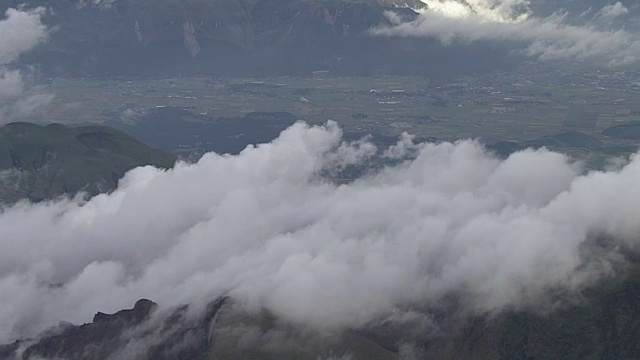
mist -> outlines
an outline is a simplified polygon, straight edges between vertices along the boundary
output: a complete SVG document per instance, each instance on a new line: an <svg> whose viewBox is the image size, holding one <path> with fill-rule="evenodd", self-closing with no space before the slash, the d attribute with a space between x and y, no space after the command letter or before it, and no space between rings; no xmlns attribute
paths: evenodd
<svg viewBox="0 0 640 360"><path fill-rule="evenodd" d="M209 153L196 164L178 163L171 171L142 166L127 173L115 191L85 200L80 196L35 204L24 202L4 207L0 213L0 342L33 336L62 320L77 323L89 322L96 311L113 312L128 307L139 298L149 298L164 308L180 304L204 304L220 296L229 296L250 309L263 307L290 322L322 329L359 327L393 313L399 308L431 306L453 293L469 311L483 313L544 303L550 289L572 292L614 272L615 246L595 257L584 251L595 236L605 235L628 248L635 247L640 229L636 214L640 211L640 161L636 155L617 170L586 172L564 155L543 150L524 150L502 161L486 151L479 142L468 140L452 143L415 143L406 135L392 149L378 149L366 141L344 143L340 128L331 121L322 127L296 123L271 143L248 147L237 156ZM411 153L410 158L340 186L325 179L322 174L366 161L376 153L398 158Z"/></svg>
<svg viewBox="0 0 640 360"><path fill-rule="evenodd" d="M413 21L403 21L396 13L388 12L387 16L393 25L389 26L385 25L372 29L371 33L378 36L401 37L422 37L435 38L445 45L464 45L475 42L495 42L509 45L517 52L543 61L584 61L599 66L625 66L638 64L640 60L640 34L626 24L635 23L635 18L630 17L630 9L621 2L613 2L599 9L588 8L572 13L561 8L570 4L553 4L556 11L549 15L538 14L533 10L535 2L520 0L476 0L470 1L444 0L422 0L428 7L417 11L421 14Z"/></svg>
<svg viewBox="0 0 640 360"><path fill-rule="evenodd" d="M9 8L0 20L0 124L31 116L36 111L50 103L53 98L52 94L43 93L30 85L28 80L30 72L19 68L19 60L21 55L31 50L48 39L49 30L42 22L43 18L47 13L46 9L41 7L33 9L19 9Z"/></svg>

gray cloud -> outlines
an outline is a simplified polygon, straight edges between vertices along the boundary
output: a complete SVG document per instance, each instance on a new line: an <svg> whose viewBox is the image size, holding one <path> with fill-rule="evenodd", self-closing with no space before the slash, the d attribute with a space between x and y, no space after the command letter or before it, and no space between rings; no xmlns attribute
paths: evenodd
<svg viewBox="0 0 640 360"><path fill-rule="evenodd" d="M636 33L615 25L614 19L628 13L628 9L620 2L606 6L599 11L590 19L581 24L570 23L567 19L567 13L559 12L547 17L538 17L528 9L529 1L517 0L478 0L462 2L454 0L425 0L430 9L423 10L416 20L409 22L402 22L394 13L387 13L394 25L372 29L373 34L383 36L431 37L438 39L445 45L460 44L481 41L497 41L511 44L520 49L527 55L544 60L572 60L589 61L612 66L635 64L640 60L640 36Z"/></svg>
<svg viewBox="0 0 640 360"><path fill-rule="evenodd" d="M390 153L397 157L402 148L414 151L416 157L349 184L335 185L322 180L317 174L369 157L373 145L341 143L341 130L333 123L316 128L298 122L271 143L248 148L236 156L207 154L196 164L180 164L168 172L145 166L128 172L114 193L97 196L86 202L74 198L38 204L21 203L3 209L0 214L0 342L31 335L63 319L77 323L90 321L96 310L111 312L127 307L141 297L153 299L163 307L186 303L203 304L220 295L229 295L248 308L266 307L287 320L323 328L357 326L392 315L396 309L432 304L454 292L471 309L482 312L541 302L548 288L576 289L610 272L616 255L585 256L584 250L593 236L605 234L633 247L640 229L636 214L640 212L640 161L637 156L617 171L584 173L563 155L543 150L526 150L501 161L488 154L475 141L435 144L413 144L407 135Z"/></svg>
<svg viewBox="0 0 640 360"><path fill-rule="evenodd" d="M27 87L22 71L15 69L14 65L22 54L29 51L39 44L47 40L48 31L41 18L46 14L45 8L27 9L17 9L9 8L5 13L5 18L0 20L0 124L18 118L22 118L30 115L40 107L49 103L53 96L49 94L29 93L25 91Z"/></svg>
<svg viewBox="0 0 640 360"><path fill-rule="evenodd" d="M620 2L615 2L617 3L605 6L601 9L597 15L600 18L607 20L612 20L618 17L625 15L629 13L629 9Z"/></svg>
<svg viewBox="0 0 640 360"><path fill-rule="evenodd" d="M5 14L5 18L0 21L0 65L6 65L11 63L18 59L21 54L30 50L40 43L46 40L47 36L47 31L46 26L42 24L41 20L46 12L44 8L39 8L28 10L20 10L9 8Z"/></svg>
<svg viewBox="0 0 640 360"><path fill-rule="evenodd" d="M20 72L16 70L13 71L9 70L4 71L0 72L0 99L13 99L17 98L22 94L24 89L24 85L22 80L22 76Z"/></svg>

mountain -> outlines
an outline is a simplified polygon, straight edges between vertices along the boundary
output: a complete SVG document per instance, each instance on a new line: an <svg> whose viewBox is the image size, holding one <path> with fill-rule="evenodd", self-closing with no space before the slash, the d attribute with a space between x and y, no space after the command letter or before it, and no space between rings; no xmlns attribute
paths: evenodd
<svg viewBox="0 0 640 360"><path fill-rule="evenodd" d="M477 315L464 314L456 310L455 299L442 309L427 310L424 315L434 323L427 327L413 326L406 318L397 322L383 321L364 328L330 332L321 332L287 323L265 310L248 311L230 298L215 299L197 316L189 316L188 306L162 310L153 302L145 299L138 301L133 308L112 314L97 313L91 323L77 326L65 323L44 332L37 339L26 339L0 347L0 359L48 359L88 360L117 359L157 360L162 359L370 359L375 360L414 359L469 360L477 359L498 360L525 359L633 359L640 351L640 307L636 299L640 296L640 278L636 268L612 281L599 283L572 298L562 300L548 310L514 309L497 314Z"/></svg>
<svg viewBox="0 0 640 360"><path fill-rule="evenodd" d="M302 329L280 322L271 314L266 311L252 313L242 310L232 299L222 298L210 303L198 318L190 317L188 305L164 311L156 311L158 305L146 299L139 300L132 309L123 310L113 314L97 313L91 323L78 326L64 323L43 333L39 339L28 339L0 347L0 359L13 359L19 349L22 359L56 359L79 360L124 359L154 360L175 359L203 360L208 359L326 359L347 354L354 360L367 360L371 359L388 360L398 359L397 354L375 342L365 335L350 331L330 335Z"/></svg>
<svg viewBox="0 0 640 360"><path fill-rule="evenodd" d="M175 155L164 151L154 149L117 130L101 126L92 126L72 128L59 124L51 124L44 126L28 123L10 123L0 128L0 201L11 202L26 198L32 201L39 201L82 191L92 195L114 189L118 181L126 171L138 166L151 165L167 168L171 168L176 160Z"/></svg>
<svg viewBox="0 0 640 360"><path fill-rule="evenodd" d="M640 124L625 124L621 125L617 125L606 129L603 132L604 135L617 139L640 140Z"/></svg>
<svg viewBox="0 0 640 360"><path fill-rule="evenodd" d="M292 114L288 112L253 112L247 113L240 117L216 117L211 114L200 114L188 109L177 107L168 106L156 108L141 112L140 116L126 119L126 122L120 119L108 121L107 125L121 130L132 136L145 142L154 147L182 154L192 160L196 160L204 153L213 151L220 154L230 153L237 154L247 146L270 142L274 139L284 130L295 123L298 119Z"/></svg>
<svg viewBox="0 0 640 360"><path fill-rule="evenodd" d="M348 75L359 74L394 73L428 76L435 79L514 64L516 56L506 56L507 52L497 50L499 45L492 46L471 44L460 47L444 47L435 39L409 39L376 37L369 34L370 28L391 24L384 12L392 11L409 20L418 16L413 9L424 5L418 0L399 2L387 0L112 0L106 1L62 0L54 2L39 0L0 0L0 10L26 3L27 7L45 6L51 10L45 20L53 30L47 43L22 58L25 63L37 65L45 74L83 76L156 76L204 74L217 75L300 75L319 70Z"/></svg>

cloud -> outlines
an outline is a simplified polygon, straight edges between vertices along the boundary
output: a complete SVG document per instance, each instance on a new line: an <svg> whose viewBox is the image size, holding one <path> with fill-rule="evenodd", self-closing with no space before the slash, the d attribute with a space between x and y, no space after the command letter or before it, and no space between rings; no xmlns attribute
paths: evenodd
<svg viewBox="0 0 640 360"><path fill-rule="evenodd" d="M108 9L112 7L115 1L116 0L79 0L75 7L78 9L82 9L88 6L91 7L97 7L101 9Z"/></svg>
<svg viewBox="0 0 640 360"><path fill-rule="evenodd" d="M16 70L5 70L0 72L0 99L14 99L19 97L23 93L24 87L22 76L20 72Z"/></svg>
<svg viewBox="0 0 640 360"><path fill-rule="evenodd" d="M370 157L372 145L342 143L340 130L334 122L320 127L297 123L271 143L247 148L237 156L208 153L196 164L179 163L174 169L165 171L147 166L128 172L114 193L99 195L84 203L81 199L65 199L38 204L18 203L0 212L0 343L29 336L64 319L76 323L89 322L96 311L113 312L127 307L139 298L150 298L164 307L180 304L203 304L225 294L252 308L265 307L287 320L321 328L356 327L391 316L396 309L429 306L454 293L468 309L481 312L542 303L549 288L574 290L610 273L616 253L589 256L594 237L605 234L620 244L635 246L640 228L636 214L640 212L640 159L636 156L618 171L584 173L564 155L544 150L526 150L499 161L474 141L434 144L407 144L412 140L405 136L397 148L411 149L415 157L347 184L338 185L325 181L319 174Z"/></svg>
<svg viewBox="0 0 640 360"><path fill-rule="evenodd" d="M41 21L46 12L45 8L39 8L28 10L20 10L9 8L5 13L5 18L0 21L0 65L7 65L18 59L20 55L32 49L47 38L47 31L46 27Z"/></svg>
<svg viewBox="0 0 640 360"><path fill-rule="evenodd" d="M624 6L621 2L617 2L617 3L610 5L605 6L601 9L597 15L600 18L607 20L612 20L618 17L628 14L629 12L628 8Z"/></svg>
<svg viewBox="0 0 640 360"><path fill-rule="evenodd" d="M468 18L472 17L482 19L486 21L508 23L518 22L526 19L529 15L528 6L530 1L526 0L469 0L461 2L448 0L447 1L437 0L422 0L427 6L428 11L437 13L445 17L452 18Z"/></svg>
<svg viewBox="0 0 640 360"><path fill-rule="evenodd" d="M0 20L0 123L27 116L40 107L51 101L53 95L45 94L26 94L26 87L23 71L15 69L16 63L22 54L31 50L39 44L47 40L48 36L47 27L41 22L47 11L43 8L29 9L19 9L9 8L5 13L5 18Z"/></svg>
<svg viewBox="0 0 640 360"><path fill-rule="evenodd" d="M604 7L591 19L581 24L571 23L567 18L568 13L559 11L548 17L537 17L529 8L529 2L522 0L480 0L468 1L444 0L423 0L429 7L422 11L416 20L402 23L393 13L387 13L393 26L382 26L371 30L372 34L383 36L428 37L439 39L443 45L460 45L481 41L495 41L512 45L527 55L544 60L567 60L590 61L601 65L616 66L635 64L640 61L640 37L637 33L626 30L622 26L613 27L611 20L627 13L628 9L620 2Z"/></svg>

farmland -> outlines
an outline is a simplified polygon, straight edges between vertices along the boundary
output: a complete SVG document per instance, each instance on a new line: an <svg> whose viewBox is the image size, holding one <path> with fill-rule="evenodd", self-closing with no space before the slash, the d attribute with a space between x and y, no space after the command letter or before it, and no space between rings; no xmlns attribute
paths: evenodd
<svg viewBox="0 0 640 360"><path fill-rule="evenodd" d="M310 123L323 123L330 119L336 121L348 132L365 134L369 133L394 137L406 131L422 139L452 141L463 138L480 138L488 144L501 141L526 142L564 133L577 133L594 141L572 144L570 135L567 142L558 142L557 147L577 157L589 158L595 150L611 148L604 153L626 153L635 148L636 141L615 139L605 136L602 131L613 126L640 122L640 91L637 74L626 72L594 72L540 67L537 63L507 74L500 72L462 78L453 83L436 87L430 86L428 79L419 77L376 76L368 77L337 77L321 70L304 77L232 78L193 77L177 78L103 79L71 78L52 81L50 88L56 98L48 115L50 120L66 123L80 122L101 123L112 121L134 121L139 114L160 107L179 107L201 115L205 119L241 117L252 112L285 112Z"/></svg>

